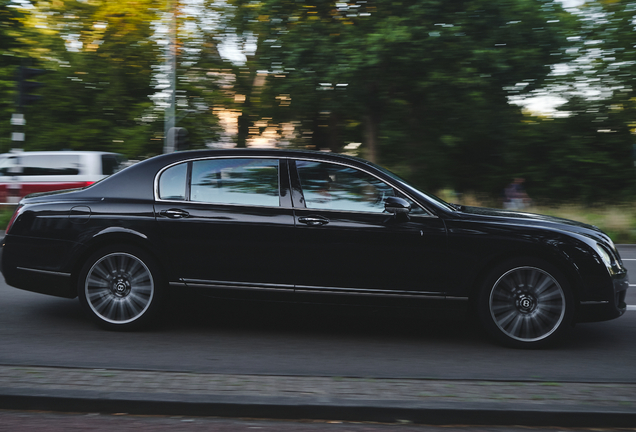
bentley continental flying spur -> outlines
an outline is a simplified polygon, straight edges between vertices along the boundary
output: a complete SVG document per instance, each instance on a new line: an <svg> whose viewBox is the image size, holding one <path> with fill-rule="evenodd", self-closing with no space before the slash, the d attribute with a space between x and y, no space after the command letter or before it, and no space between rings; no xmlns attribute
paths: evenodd
<svg viewBox="0 0 636 432"><path fill-rule="evenodd" d="M394 174L365 160L331 153L294 150L230 149L175 152L142 161L83 189L29 195L21 200L5 234L2 255L2 272L8 285L26 290L67 298L77 297L93 320L107 329L128 329L146 325L166 312L165 291L194 289L207 295L278 301L390 305L420 309L466 309L497 342L514 347L537 347L553 342L576 322L611 320L624 314L628 274L611 239L596 227L568 220L520 212L454 205L416 189Z"/></svg>

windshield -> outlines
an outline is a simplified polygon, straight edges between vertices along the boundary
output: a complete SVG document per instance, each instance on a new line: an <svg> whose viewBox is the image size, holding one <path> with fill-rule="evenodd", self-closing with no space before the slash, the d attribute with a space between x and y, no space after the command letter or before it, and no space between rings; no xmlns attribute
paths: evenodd
<svg viewBox="0 0 636 432"><path fill-rule="evenodd" d="M405 180L396 174L380 166L375 166L381 170L381 171L400 183L411 192L422 198L432 201L447 210L456 211L458 208L450 204L438 197L430 193L419 190L412 186Z"/></svg>

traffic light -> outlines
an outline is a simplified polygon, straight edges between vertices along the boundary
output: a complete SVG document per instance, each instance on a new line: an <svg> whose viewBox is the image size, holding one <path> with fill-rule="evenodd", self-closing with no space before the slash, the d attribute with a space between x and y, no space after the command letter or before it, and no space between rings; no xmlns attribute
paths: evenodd
<svg viewBox="0 0 636 432"><path fill-rule="evenodd" d="M168 141L169 147L174 151L180 151L188 149L188 132L186 128L180 127L171 127L168 132Z"/></svg>
<svg viewBox="0 0 636 432"><path fill-rule="evenodd" d="M18 104L20 109L42 98L40 95L32 94L32 92L44 84L33 81L27 81L31 78L45 73L48 71L41 69L37 69L20 66L18 70L18 88L19 92L18 97Z"/></svg>

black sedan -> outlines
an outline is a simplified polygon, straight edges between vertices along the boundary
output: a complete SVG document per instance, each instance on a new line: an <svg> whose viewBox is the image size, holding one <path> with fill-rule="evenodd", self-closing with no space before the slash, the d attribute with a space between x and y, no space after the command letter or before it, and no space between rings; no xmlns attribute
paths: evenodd
<svg viewBox="0 0 636 432"><path fill-rule="evenodd" d="M609 320L624 314L628 276L613 242L600 229L572 221L526 213L453 205L418 190L390 172L361 159L321 152L236 149L180 152L145 160L85 189L28 196L21 201L3 239L2 270L7 283L21 289L68 298L78 297L90 315L107 329L134 329L160 316L167 291L194 289L209 295L261 300L417 307L424 315L434 307L473 311L489 334L505 345L534 348L555 340L576 322Z"/></svg>

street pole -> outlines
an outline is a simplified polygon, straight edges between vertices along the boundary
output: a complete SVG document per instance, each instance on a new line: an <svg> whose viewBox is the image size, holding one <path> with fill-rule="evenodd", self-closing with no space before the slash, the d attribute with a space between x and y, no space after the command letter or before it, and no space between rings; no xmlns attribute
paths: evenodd
<svg viewBox="0 0 636 432"><path fill-rule="evenodd" d="M164 132L164 153L170 153L174 152L174 139L170 138L171 130L175 125L176 95L177 58L177 0L168 0L169 9L171 11L168 50L166 61L166 68L168 76L169 88L165 91L169 94L168 101L168 105L165 111Z"/></svg>
<svg viewBox="0 0 636 432"><path fill-rule="evenodd" d="M24 149L26 119L25 114L27 106L40 100L42 96L32 93L43 85L42 83L29 80L47 72L46 70L32 68L27 66L31 61L27 59L23 59L20 65L17 69L16 76L17 91L16 102L16 112L12 114L11 120L12 130L11 138L12 144L12 149Z"/></svg>
<svg viewBox="0 0 636 432"><path fill-rule="evenodd" d="M23 148L25 137L24 127L26 123L26 120L23 113L12 113L11 124L13 127L12 136L12 149L19 148Z"/></svg>

